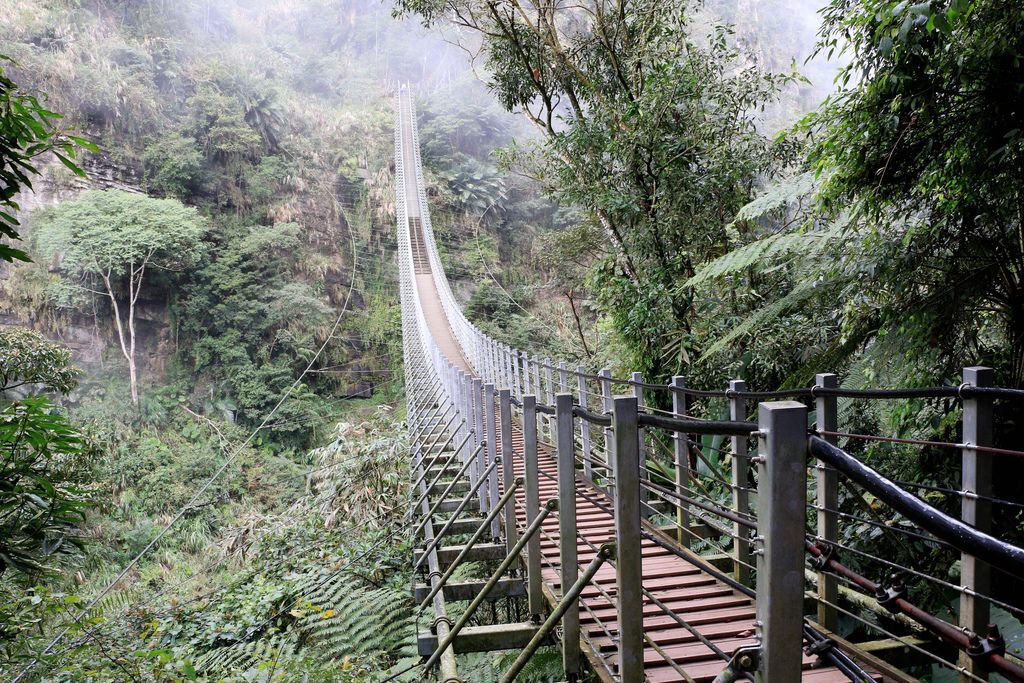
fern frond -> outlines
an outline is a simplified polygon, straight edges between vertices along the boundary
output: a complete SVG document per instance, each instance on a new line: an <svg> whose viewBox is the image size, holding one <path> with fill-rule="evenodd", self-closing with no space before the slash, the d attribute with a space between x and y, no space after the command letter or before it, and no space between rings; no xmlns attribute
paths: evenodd
<svg viewBox="0 0 1024 683"><path fill-rule="evenodd" d="M684 283L684 287L690 288L721 277L754 268L760 270L778 265L781 258L796 254L812 253L819 245L821 241L829 238L832 233L810 232L782 232L773 234L733 250L703 266L695 275Z"/></svg>
<svg viewBox="0 0 1024 683"><path fill-rule="evenodd" d="M798 174L773 184L761 195L741 208L737 214L735 221L758 219L770 213L784 208L811 194L814 190L816 182L814 171L810 171Z"/></svg>
<svg viewBox="0 0 1024 683"><path fill-rule="evenodd" d="M233 644L215 649L200 656L195 663L197 671L207 673L215 676L246 671L266 662L280 662L289 658L295 654L297 648L295 639L285 634L276 634L271 637Z"/></svg>
<svg viewBox="0 0 1024 683"><path fill-rule="evenodd" d="M741 337L752 332L764 324L780 316L799 304L828 289L828 282L804 281L797 286L785 296L755 311L708 348L697 361L704 362L722 351L730 344Z"/></svg>

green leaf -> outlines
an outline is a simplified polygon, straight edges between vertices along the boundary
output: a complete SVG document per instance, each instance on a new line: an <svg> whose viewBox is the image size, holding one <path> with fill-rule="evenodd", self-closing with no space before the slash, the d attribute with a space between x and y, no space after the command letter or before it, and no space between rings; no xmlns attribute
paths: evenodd
<svg viewBox="0 0 1024 683"><path fill-rule="evenodd" d="M59 159L63 165L69 169L76 175L80 177L86 177L86 173L70 159L62 154L54 150L53 153Z"/></svg>

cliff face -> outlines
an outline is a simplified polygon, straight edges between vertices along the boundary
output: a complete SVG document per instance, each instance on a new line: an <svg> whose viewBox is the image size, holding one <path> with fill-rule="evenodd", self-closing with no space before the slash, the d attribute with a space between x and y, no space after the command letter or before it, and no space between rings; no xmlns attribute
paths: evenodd
<svg viewBox="0 0 1024 683"><path fill-rule="evenodd" d="M120 349L110 347L118 342L109 334L113 324L108 312L102 307L94 315L62 313L59 321L19 305L11 299L0 296L0 326L22 326L36 330L65 345L72 351L76 363L88 370L101 370L108 359L120 363ZM83 157L82 166L87 174L86 178L75 176L55 159L46 159L37 164L42 175L33 180L33 189L19 194L16 199L21 208L16 218L25 226L34 211L73 199L85 191L114 189L141 194L140 179L135 172L118 165L104 154ZM165 301L141 301L138 309L141 350L138 363L151 373L162 374L170 346L169 323ZM21 276L18 269L2 264L0 268L0 291L12 291L7 280ZM108 350L115 352L117 356L109 356Z"/></svg>

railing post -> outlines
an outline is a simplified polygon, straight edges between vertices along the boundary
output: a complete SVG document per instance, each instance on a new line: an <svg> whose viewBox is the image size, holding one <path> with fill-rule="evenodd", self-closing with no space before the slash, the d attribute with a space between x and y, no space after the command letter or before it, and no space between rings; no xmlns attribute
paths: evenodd
<svg viewBox="0 0 1024 683"><path fill-rule="evenodd" d="M816 474L817 518L817 537L827 543L838 543L838 519L835 512L838 508L838 473L819 461L814 464ZM835 607L838 603L838 580L832 573L822 571L817 574L817 592L819 600L817 607L818 624L831 631L836 631L838 624L838 615ZM816 428L819 432L836 432L838 428L838 405L836 396L819 396L815 398ZM838 388L839 384L837 375L830 373L816 374L815 383L816 387L829 388ZM836 436L822 435L823 439L833 444L837 443Z"/></svg>
<svg viewBox="0 0 1024 683"><path fill-rule="evenodd" d="M689 450L686 433L680 432L673 432L673 452L675 471L675 485L677 494L681 496L689 496L690 490L690 473ZM691 518L688 506L683 500L679 499L676 506L676 523L678 528L677 539L680 544L687 548L691 547L691 536L690 532ZM670 385L672 389L673 416L680 419L687 415L687 401L685 393L681 390L685 387L685 377L677 375L673 377Z"/></svg>
<svg viewBox="0 0 1024 683"><path fill-rule="evenodd" d="M532 394L525 394L522 399L523 417L525 498L525 515L527 528L531 525L540 512L536 396ZM529 610L534 621L540 623L540 616L544 608L541 579L541 539L539 534L535 534L527 543L527 573Z"/></svg>
<svg viewBox="0 0 1024 683"><path fill-rule="evenodd" d="M571 391L568 385L568 373L566 364L564 361L560 361L558 366L559 372L559 387L561 393L566 393Z"/></svg>
<svg viewBox="0 0 1024 683"><path fill-rule="evenodd" d="M535 355L532 359L531 363L534 375L533 380L533 392L540 402L545 403L545 395L542 388L541 381L541 377L540 362Z"/></svg>
<svg viewBox="0 0 1024 683"><path fill-rule="evenodd" d="M497 428L495 410L495 389L493 384L488 383L483 387L484 397L484 413L486 424L487 464L494 462L497 457ZM499 498L498 487L498 472L496 468L490 476L488 484L488 510L492 510L497 503ZM500 537L500 520L496 517L492 520L491 527L492 538L496 539Z"/></svg>
<svg viewBox="0 0 1024 683"><path fill-rule="evenodd" d="M502 453L503 486L507 490L515 478L514 471L514 454L512 444L512 430L511 391L507 388L499 390L499 405ZM515 498L512 498L506 505L504 512L504 521L506 545L507 552L510 552L518 539L515 510Z"/></svg>
<svg viewBox="0 0 1024 683"><path fill-rule="evenodd" d="M459 411L462 417L465 435L470 437L463 447L464 451L460 459L464 462L471 458L479 437L475 425L470 408L471 402L471 397L468 385L468 376L464 371L458 370L456 384L458 397ZM477 475L476 461L469 465L468 472L471 485L475 484Z"/></svg>
<svg viewBox="0 0 1024 683"><path fill-rule="evenodd" d="M571 394L557 394L555 401L557 470L559 513L559 547L561 571L560 583L563 594L576 582L579 572L578 559L576 507L575 451L573 420L573 400ZM580 671L580 623L578 603L574 603L565 612L562 619L563 668L569 681L575 681Z"/></svg>
<svg viewBox="0 0 1024 683"><path fill-rule="evenodd" d="M803 651L802 644L806 507L807 411L803 404L794 401L765 402L759 405L759 451L758 464L759 500L756 596L757 630L761 651L758 680L767 683L798 681L801 677Z"/></svg>
<svg viewBox="0 0 1024 683"><path fill-rule="evenodd" d="M749 462L747 437L733 435L731 439L732 450L731 477L733 510L741 516L748 516L750 511L748 490L749 484ZM737 581L745 585L750 585L751 575L749 565L752 559L748 531L744 526L734 522L732 526L734 539L732 544L734 575ZM737 421L746 421L746 400L732 395L729 400L730 419ZM730 392L746 392L747 386L745 381L737 379L729 381Z"/></svg>
<svg viewBox="0 0 1024 683"><path fill-rule="evenodd" d="M580 423L581 439L581 445L584 457L584 475L589 481L593 482L593 470L591 461L593 457L591 446L591 433L590 424L585 420L581 419ZM577 384L579 396L579 406L585 410L588 406L588 394L584 366L577 366Z"/></svg>
<svg viewBox="0 0 1024 683"><path fill-rule="evenodd" d="M644 676L643 605L642 578L640 452L640 434L637 421L638 403L636 397L615 397L613 405L613 427L617 454L614 470L616 494L614 501L615 511L617 604L619 636L619 654L618 671L621 683L642 683Z"/></svg>
<svg viewBox="0 0 1024 683"><path fill-rule="evenodd" d="M649 480L646 464L644 442L644 427L638 427L638 465L640 469L640 480ZM632 388L638 411L644 410L643 388L638 384L643 382L643 375L639 372L632 372L631 379L634 383ZM649 518L654 513L649 504L649 493L647 488L640 486L639 493L641 515L645 518Z"/></svg>
<svg viewBox="0 0 1024 683"><path fill-rule="evenodd" d="M598 373L601 378L599 381L602 399L602 409L605 414L611 414L613 407L611 372L609 368L603 368ZM612 470L614 466L614 438L610 427L604 427L604 433L605 455L606 459L605 463L606 467L603 478L607 479L612 476ZM609 486L608 491L614 494L614 486Z"/></svg>
<svg viewBox="0 0 1024 683"><path fill-rule="evenodd" d="M554 406L554 395L555 395L551 360L549 357L544 359L543 364L543 369L544 399L547 405ZM550 415L545 415L545 420L547 427L547 433L549 442L553 442L555 438L554 425L554 417Z"/></svg>
<svg viewBox="0 0 1024 683"><path fill-rule="evenodd" d="M984 498L965 495L962 499L962 520L983 532L991 532L991 503L986 498L992 497L992 455L978 451L970 446L993 446L992 402L988 397L963 398L963 442L965 446L962 452L962 490ZM959 622L961 626L985 638L991 608L984 598L961 592ZM990 565L968 554L961 553L961 585L977 594L990 595ZM991 368L975 366L964 368L962 378L964 385L983 387L993 385L994 373ZM987 677L984 667L974 661L965 653L960 654L960 664L970 672L983 678ZM968 676L961 676L961 680L969 680Z"/></svg>
<svg viewBox="0 0 1024 683"><path fill-rule="evenodd" d="M520 389L519 394L524 397L527 393L531 393L537 396L530 388L529 383L529 357L527 357L525 351L519 351L519 361Z"/></svg>
<svg viewBox="0 0 1024 683"><path fill-rule="evenodd" d="M477 447L487 439L487 435L484 430L484 420L482 400L482 381L478 378L472 378L470 384L471 390L473 418L477 435ZM485 449L478 448L476 465L478 478L487 469ZM479 508L481 513L486 513L488 509L488 493L485 486L481 486L479 493Z"/></svg>
<svg viewBox="0 0 1024 683"><path fill-rule="evenodd" d="M512 356L509 345L503 346L503 350L506 378L506 382L505 386L511 390L511 396L516 397L518 396L517 380L512 360Z"/></svg>

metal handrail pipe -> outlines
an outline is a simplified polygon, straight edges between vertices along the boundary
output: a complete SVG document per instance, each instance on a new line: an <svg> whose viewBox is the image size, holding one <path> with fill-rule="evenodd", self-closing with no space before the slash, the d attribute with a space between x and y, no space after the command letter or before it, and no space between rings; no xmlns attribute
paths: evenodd
<svg viewBox="0 0 1024 683"><path fill-rule="evenodd" d="M467 607L447 636L424 664L424 668L428 670L438 661L472 617L491 591L511 565L516 561L529 540L538 533L548 515L558 507L556 499L551 499L540 512L499 566L492 574L480 592Z"/></svg>
<svg viewBox="0 0 1024 683"><path fill-rule="evenodd" d="M430 602L439 590L441 590L475 545L481 539L491 523L497 516L523 483L523 477L517 477L513 483L505 492L497 504L488 514L465 545L463 549L442 575L439 582L423 600L420 604L421 608Z"/></svg>
<svg viewBox="0 0 1024 683"><path fill-rule="evenodd" d="M418 441L429 438L437 432L437 428L440 424L440 420L446 419L454 406L448 403L448 408L439 416L436 415L428 417L424 417L423 420L432 419L436 416L439 421L438 423L430 424L429 423L414 436L413 441ZM448 427L446 423L444 427Z"/></svg>
<svg viewBox="0 0 1024 683"><path fill-rule="evenodd" d="M503 675L499 683L512 683L516 678L561 619L570 606L577 601L584 588L592 582L597 572L604 563L615 554L614 544L605 544L577 580L564 595L553 611L537 631L526 646L520 653L509 669Z"/></svg>
<svg viewBox="0 0 1024 683"><path fill-rule="evenodd" d="M971 635L957 627L921 609L902 596L896 595L888 602L892 610L906 615L945 641L961 650L967 650L971 645ZM847 579L863 591L873 597L877 596L881 586L844 565L832 557L825 556L821 549L814 543L807 542L808 553L819 559L823 568ZM1024 668L996 653L992 653L983 657L991 667L1016 683L1024 682Z"/></svg>
<svg viewBox="0 0 1024 683"><path fill-rule="evenodd" d="M809 440L809 450L811 455L839 471L918 526L961 551L975 556L1015 576L1024 578L1024 550L998 539L948 515L901 488L888 479L844 451L815 435L810 435Z"/></svg>
<svg viewBox="0 0 1024 683"><path fill-rule="evenodd" d="M458 518L484 483L500 462L500 458L495 458L462 499L459 505L442 527L435 537L431 545L426 548L419 562L415 563L413 570L417 570L421 565L424 559L436 546L444 537L450 528ZM445 500L444 496L435 503L435 507Z"/></svg>
<svg viewBox="0 0 1024 683"><path fill-rule="evenodd" d="M422 502L430 493L437 484L442 476L446 473L447 469L451 462L460 452L461 448L469 438L468 434L458 449L453 450L444 463L442 468L427 486L424 492L414 505L413 508L419 507ZM423 473L417 480L413 486L413 489L417 489L428 472L428 467L423 467Z"/></svg>
<svg viewBox="0 0 1024 683"><path fill-rule="evenodd" d="M427 522L437 511L437 510L458 481L467 471L474 459L471 457L466 460L453 479L448 485L442 494L417 526L413 531L413 537L417 536L420 531ZM482 445L476 448L482 448Z"/></svg>
<svg viewBox="0 0 1024 683"><path fill-rule="evenodd" d="M592 424L607 427L611 425L611 416L592 411L578 405L573 407L573 412L574 416L578 417Z"/></svg>
<svg viewBox="0 0 1024 683"><path fill-rule="evenodd" d="M459 424L454 426L451 430L445 442L437 452L429 465L432 466L439 454L444 452L447 447L452 443L457 436L462 425L465 424L465 420L461 420ZM433 449L436 443L440 441L440 436L433 443L428 446L428 452ZM465 440L455 451L459 452L465 444Z"/></svg>

